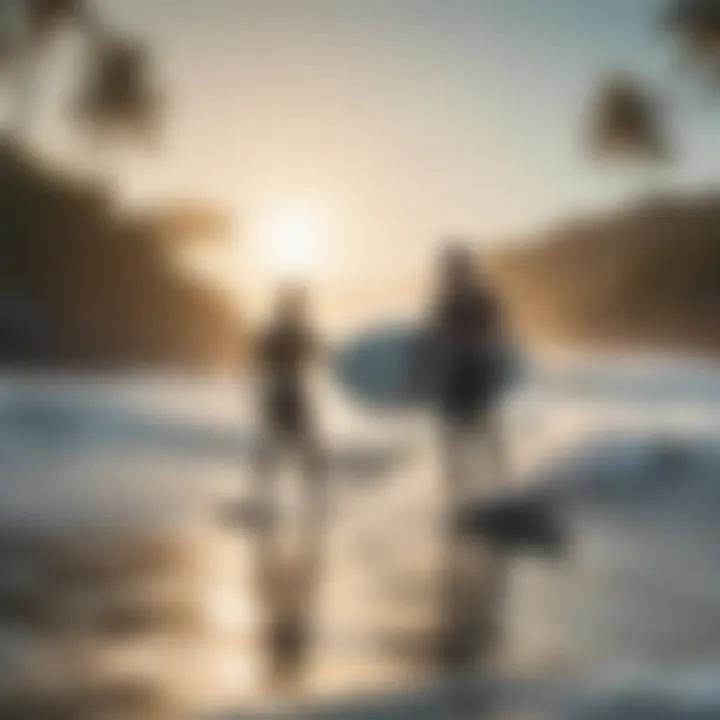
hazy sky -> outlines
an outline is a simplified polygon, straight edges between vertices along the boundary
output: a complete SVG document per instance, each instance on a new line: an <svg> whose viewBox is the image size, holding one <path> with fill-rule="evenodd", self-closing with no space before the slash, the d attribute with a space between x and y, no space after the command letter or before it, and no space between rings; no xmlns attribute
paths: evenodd
<svg viewBox="0 0 720 720"><path fill-rule="evenodd" d="M582 112L599 76L626 66L652 78L663 78L664 68L672 68L672 50L652 34L652 20L661 0L103 0L102 5L125 27L135 28L154 42L171 103L167 140L158 159L129 161L123 170L136 196L199 196L219 199L235 209L249 227L282 204L312 203L329 210L338 268L394 270L423 260L441 232L471 232L487 240L532 230L579 208L612 202L641 180L594 168L582 153ZM683 160L673 171L672 181L691 185L715 179L720 171L720 110L702 109L700 101L680 120Z"/></svg>

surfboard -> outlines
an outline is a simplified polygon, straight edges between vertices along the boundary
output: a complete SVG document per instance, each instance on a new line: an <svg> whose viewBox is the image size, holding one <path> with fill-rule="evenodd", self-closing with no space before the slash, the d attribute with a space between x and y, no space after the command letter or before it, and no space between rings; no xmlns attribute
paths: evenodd
<svg viewBox="0 0 720 720"><path fill-rule="evenodd" d="M432 373L418 372L416 366L418 354L427 351L432 352L431 341L419 323L400 320L366 330L352 337L340 345L331 359L331 371L335 381L357 401L380 410L405 411L427 407L435 400ZM525 361L518 347L498 347L497 367L502 371L497 381L499 389L506 389L516 382L525 372Z"/></svg>

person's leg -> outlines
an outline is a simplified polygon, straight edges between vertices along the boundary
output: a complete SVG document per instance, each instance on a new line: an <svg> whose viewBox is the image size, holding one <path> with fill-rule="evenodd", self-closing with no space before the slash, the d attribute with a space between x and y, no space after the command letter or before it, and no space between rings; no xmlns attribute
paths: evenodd
<svg viewBox="0 0 720 720"><path fill-rule="evenodd" d="M473 671L480 664L491 657L498 628L502 588L501 581L502 561L490 548L471 541L455 532L452 524L444 539L443 581L444 633L442 650L444 667L450 678ZM456 517L457 511L481 497L495 481L495 467L490 458L495 429L487 418L478 416L467 419L453 428L452 436L446 443L446 453L453 455L449 459L452 500L449 506L450 518ZM480 709L470 697L461 693L449 697L452 706L451 711L462 717L469 716Z"/></svg>
<svg viewBox="0 0 720 720"><path fill-rule="evenodd" d="M316 578L320 570L330 511L330 491L328 470L323 450L317 436L314 431L309 431L303 435L299 449L300 453L305 511L304 515L307 571L310 585L314 586Z"/></svg>
<svg viewBox="0 0 720 720"><path fill-rule="evenodd" d="M484 416L480 428L482 436L483 458L483 477L482 492L491 492L500 489L505 483L508 470L507 466L506 447L501 414L493 407Z"/></svg>
<svg viewBox="0 0 720 720"><path fill-rule="evenodd" d="M506 560L498 550L489 543L465 537L459 540L460 553L465 560L463 579L465 603L460 612L464 614L463 625L469 638L473 638L471 658L478 663L491 661L500 641L502 616L506 592ZM482 502L502 487L506 475L502 429L499 415L492 412L485 412L474 429L473 445L474 455L471 470L474 486L470 502Z"/></svg>
<svg viewBox="0 0 720 720"><path fill-rule="evenodd" d="M462 424L451 418L445 417L440 420L439 436L440 440L440 461L441 481L444 495L443 500L446 507L450 511L460 502L466 487L464 450L466 431Z"/></svg>
<svg viewBox="0 0 720 720"><path fill-rule="evenodd" d="M303 478L305 499L308 510L308 516L312 522L320 525L324 523L328 510L328 481L324 455L315 431L308 429L300 435L299 448L301 467Z"/></svg>
<svg viewBox="0 0 720 720"><path fill-rule="evenodd" d="M266 681L274 686L285 674L285 612L283 604L284 575L278 541L281 532L277 497L280 460L286 450L286 439L278 427L269 422L263 426L258 444L254 469L254 497L260 522L254 537L254 567L259 604L263 613L264 637L268 663Z"/></svg>
<svg viewBox="0 0 720 720"><path fill-rule="evenodd" d="M468 657L468 635L465 619L464 557L461 546L461 540L456 534L452 525L452 520L467 498L467 471L466 454L468 435L466 425L454 417L441 418L440 433L440 460L442 495L442 515L445 524L442 539L442 556L440 570L441 607L443 616L440 655L441 668L451 677L457 672L465 669Z"/></svg>
<svg viewBox="0 0 720 720"><path fill-rule="evenodd" d="M283 451L284 443L281 434L274 428L268 426L263 430L258 444L254 472L254 496L257 509L262 518L263 523L268 524L274 518L276 502L276 484L278 467Z"/></svg>
<svg viewBox="0 0 720 720"><path fill-rule="evenodd" d="M282 625L278 628L280 645L279 656L287 680L297 684L302 682L311 636L316 604L318 583L322 571L323 545L325 534L327 499L326 475L320 447L314 434L306 432L307 428L301 427L289 440L290 448L299 467L301 487L301 532L294 556L294 562L284 568L288 576L285 592L289 594L284 603L285 611Z"/></svg>

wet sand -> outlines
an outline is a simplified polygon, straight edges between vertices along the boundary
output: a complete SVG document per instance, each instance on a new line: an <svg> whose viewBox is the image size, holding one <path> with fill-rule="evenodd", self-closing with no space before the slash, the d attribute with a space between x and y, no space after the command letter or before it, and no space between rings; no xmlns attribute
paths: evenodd
<svg viewBox="0 0 720 720"><path fill-rule="evenodd" d="M450 669L464 670L479 661L489 670L527 681L574 680L581 686L620 668L641 668L653 678L661 671L698 677L720 656L720 590L714 562L720 524L715 519L717 411L695 398L667 398L661 414L655 401L560 398L544 392L523 396L511 420L515 488L545 488L573 526L573 555L562 562L516 557L499 572L483 547L452 551L461 608L452 614L471 641L454 649L443 570L448 556L436 459L423 436L415 453L399 450L416 431L371 420L353 425L339 409L335 443L359 442L362 448L337 454L353 458L352 469L333 474L331 518L319 554L309 553L319 583L310 590L297 563L265 562L258 530L230 519L225 511L250 493L246 437L233 431L247 420L226 384L135 381L62 386L56 398L85 403L59 412L28 398L17 379L0 387L0 452L4 465L0 506L0 631L1 637L0 717L180 717L227 708L255 708L283 698L294 706L430 686ZM673 476L645 464L658 432L698 439L691 453L701 465L685 465ZM296 538L288 543L298 560L304 544ZM187 437L207 439L193 446Z"/></svg>

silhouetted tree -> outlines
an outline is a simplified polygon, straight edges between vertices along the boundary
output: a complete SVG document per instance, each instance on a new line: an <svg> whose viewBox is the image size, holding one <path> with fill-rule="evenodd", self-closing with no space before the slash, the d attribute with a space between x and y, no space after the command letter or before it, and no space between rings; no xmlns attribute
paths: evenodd
<svg viewBox="0 0 720 720"><path fill-rule="evenodd" d="M126 38L107 28L89 0L0 0L0 60L4 60L6 76L14 90L13 113L10 129L17 136L31 124L37 82L38 58L50 36L62 26L73 27L81 33L86 45L86 56L79 90L75 99L76 119L80 121L82 129L107 142L155 136L159 115L160 95L150 79L150 51L142 42Z"/></svg>
<svg viewBox="0 0 720 720"><path fill-rule="evenodd" d="M20 42L26 47L32 47L47 39L48 35L64 23L82 23L91 14L86 0L0 0L0 57L7 58L17 47Z"/></svg>
<svg viewBox="0 0 720 720"><path fill-rule="evenodd" d="M114 142L119 139L151 139L156 136L160 107L160 94L153 84L150 74L150 54L146 46L139 42L110 35L100 35L91 44L87 65L87 70L77 101L77 113L80 120L88 125L91 131L106 142Z"/></svg>
<svg viewBox="0 0 720 720"><path fill-rule="evenodd" d="M163 209L131 213L116 206L105 184L80 181L44 165L37 150L16 142L0 146L0 363L112 366L135 364L211 364L237 348L237 320L226 298L182 274L175 263L178 244L200 236L216 238L227 232L227 214L200 203L184 203ZM0 0L0 70L17 93L10 133L19 140L32 117L39 58L49 38L64 24L79 30L87 50L81 87L75 99L79 127L110 146L120 141L152 138L158 130L160 96L150 80L150 51L143 43L128 39L105 27L89 0Z"/></svg>
<svg viewBox="0 0 720 720"><path fill-rule="evenodd" d="M720 3L716 0L669 0L661 19L662 27L676 39L685 56L691 63L709 74L715 82L720 81Z"/></svg>
<svg viewBox="0 0 720 720"><path fill-rule="evenodd" d="M630 158L652 160L668 159L671 154L665 130L664 106L655 99L660 94L651 91L626 75L616 75L603 83L593 114L593 125L591 133L591 145L595 157ZM661 9L660 26L676 43L684 60L704 77L716 84L720 81L720 0L666 0Z"/></svg>
<svg viewBox="0 0 720 720"><path fill-rule="evenodd" d="M72 179L48 168L19 148L4 146L0 150L0 362L15 361L27 364L110 367L134 365L187 365L208 366L229 356L238 347L237 320L227 300L214 290L199 284L175 268L174 257L176 250L165 237L163 216L125 212L115 205L106 190L96 184Z"/></svg>
<svg viewBox="0 0 720 720"><path fill-rule="evenodd" d="M644 87L626 75L615 75L606 80L601 86L593 108L589 140L592 153L595 157L602 158L659 161L667 159L670 154L669 142L663 130L659 104Z"/></svg>
<svg viewBox="0 0 720 720"><path fill-rule="evenodd" d="M38 58L50 36L62 25L74 25L85 30L94 25L95 19L87 0L0 0L0 60L13 93L9 130L17 141L23 130L31 125L35 101Z"/></svg>
<svg viewBox="0 0 720 720"><path fill-rule="evenodd" d="M543 241L498 252L493 260L496 277L525 329L558 339L631 344L635 342L717 350L720 346L720 218L720 197L713 195L692 200L675 200L658 194L617 214L575 221L543 236ZM669 78L661 78L654 90L626 74L613 74L602 82L591 109L588 139L593 158L624 162L631 167L657 169L661 161L672 159L675 150L668 141L666 111L670 105L662 88L670 89ZM682 55L702 78L720 81L720 0L668 0L662 4L661 27L676 41Z"/></svg>

